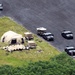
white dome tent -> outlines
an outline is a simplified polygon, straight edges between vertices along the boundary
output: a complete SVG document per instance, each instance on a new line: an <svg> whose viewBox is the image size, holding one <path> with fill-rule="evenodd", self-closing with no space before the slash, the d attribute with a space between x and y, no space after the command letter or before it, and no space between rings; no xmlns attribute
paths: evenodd
<svg viewBox="0 0 75 75"><path fill-rule="evenodd" d="M12 31L8 31L4 33L1 38L1 42L7 43L10 44L23 44L24 43L24 39L22 35L14 32Z"/></svg>

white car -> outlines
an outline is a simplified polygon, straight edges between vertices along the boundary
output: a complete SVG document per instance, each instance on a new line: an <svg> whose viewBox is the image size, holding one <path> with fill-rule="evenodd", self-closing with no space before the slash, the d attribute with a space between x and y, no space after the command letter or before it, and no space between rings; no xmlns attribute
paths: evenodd
<svg viewBox="0 0 75 75"><path fill-rule="evenodd" d="M3 10L3 4L0 3L0 11Z"/></svg>
<svg viewBox="0 0 75 75"><path fill-rule="evenodd" d="M44 32L42 37L47 40L50 41L54 41L54 35L52 33L48 32L45 33Z"/></svg>
<svg viewBox="0 0 75 75"><path fill-rule="evenodd" d="M73 33L70 31L68 31L64 30L61 34L64 38L69 39L73 39Z"/></svg>
<svg viewBox="0 0 75 75"><path fill-rule="evenodd" d="M67 54L71 56L75 56L75 47L71 46L66 46L65 51L66 53L67 51Z"/></svg>

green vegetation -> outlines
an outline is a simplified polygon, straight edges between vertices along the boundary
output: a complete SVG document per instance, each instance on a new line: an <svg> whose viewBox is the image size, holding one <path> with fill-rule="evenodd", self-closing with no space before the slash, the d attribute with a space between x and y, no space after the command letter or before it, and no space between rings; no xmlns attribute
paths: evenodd
<svg viewBox="0 0 75 75"><path fill-rule="evenodd" d="M34 35L34 39L37 45L37 48L35 49L28 50L18 51L12 52L14 53L6 52L4 49L3 51L1 47L8 45L0 42L0 75L75 75L75 60L71 57L67 55L67 54L63 52L63 53L60 52L56 49L50 45L45 41L39 38L36 35L32 34ZM9 18L5 17L1 17L3 18L0 18L0 36L1 38L2 34L9 30L11 30L21 34L24 36L24 32L29 31L27 30L22 26L18 24ZM38 51L41 50L41 52Z"/></svg>
<svg viewBox="0 0 75 75"><path fill-rule="evenodd" d="M5 66L1 66L0 69L0 74L3 75L75 75L75 60L74 60L65 53L63 53L57 56L52 58L51 60L47 61L41 61L33 63L31 63L27 66L19 67L14 67L6 65Z"/></svg>
<svg viewBox="0 0 75 75"><path fill-rule="evenodd" d="M43 61L47 61L51 58L55 56L60 54L60 52L56 49L50 45L45 41L39 38L35 35L34 34L34 39L37 45L37 48L35 49L28 50L18 51L12 52L14 53L7 52L4 50L0 49L0 65L6 65L19 66L28 65L28 63L33 62ZM21 25L20 25L9 18L5 17L1 17L3 18L0 18L0 38L3 34L4 33L9 30L11 30L21 34L24 36L24 32L29 31L26 29ZM0 42L0 48L6 45L7 44L4 44ZM38 51L41 50L41 52Z"/></svg>

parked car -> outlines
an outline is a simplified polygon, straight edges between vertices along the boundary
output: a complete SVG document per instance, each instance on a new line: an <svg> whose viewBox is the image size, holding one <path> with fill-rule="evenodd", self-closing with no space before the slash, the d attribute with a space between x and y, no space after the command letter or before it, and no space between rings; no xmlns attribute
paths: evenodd
<svg viewBox="0 0 75 75"><path fill-rule="evenodd" d="M54 39L54 35L52 33L48 32L45 33L44 32L42 37L47 40L49 41L53 41Z"/></svg>
<svg viewBox="0 0 75 75"><path fill-rule="evenodd" d="M32 33L30 32L25 32L24 35L27 40L32 40L34 38Z"/></svg>
<svg viewBox="0 0 75 75"><path fill-rule="evenodd" d="M67 51L67 54L71 56L75 56L75 47L71 46L66 46L65 51L66 53Z"/></svg>
<svg viewBox="0 0 75 75"><path fill-rule="evenodd" d="M37 45L36 45L35 41L28 41L28 47L31 49L35 49Z"/></svg>
<svg viewBox="0 0 75 75"><path fill-rule="evenodd" d="M47 29L43 27L40 27L35 30L37 30L37 34L41 36L43 35L43 32L44 34L47 30Z"/></svg>
<svg viewBox="0 0 75 75"><path fill-rule="evenodd" d="M2 12L3 8L3 4L0 3L0 9Z"/></svg>
<svg viewBox="0 0 75 75"><path fill-rule="evenodd" d="M64 38L69 39L73 39L73 33L70 31L68 31L64 30L61 34Z"/></svg>

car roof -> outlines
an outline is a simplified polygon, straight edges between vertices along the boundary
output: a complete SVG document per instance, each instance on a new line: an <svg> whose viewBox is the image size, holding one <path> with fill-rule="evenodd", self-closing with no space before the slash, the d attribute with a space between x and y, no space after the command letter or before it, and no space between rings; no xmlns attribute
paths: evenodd
<svg viewBox="0 0 75 75"><path fill-rule="evenodd" d="M1 2L0 5L1 6L2 6Z"/></svg>
<svg viewBox="0 0 75 75"><path fill-rule="evenodd" d="M75 50L71 50L68 52L75 52Z"/></svg>
<svg viewBox="0 0 75 75"><path fill-rule="evenodd" d="M47 29L43 27L40 27L36 29L39 30L43 30L41 31L47 30Z"/></svg>

